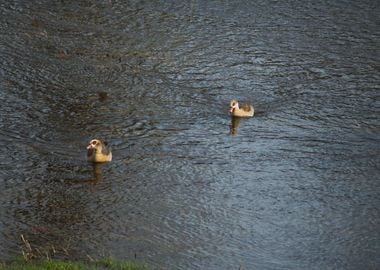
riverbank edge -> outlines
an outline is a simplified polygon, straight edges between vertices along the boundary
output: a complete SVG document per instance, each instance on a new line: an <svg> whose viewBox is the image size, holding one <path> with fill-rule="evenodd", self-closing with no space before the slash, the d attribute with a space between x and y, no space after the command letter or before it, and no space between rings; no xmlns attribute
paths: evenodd
<svg viewBox="0 0 380 270"><path fill-rule="evenodd" d="M52 259L27 260L23 257L19 257L9 262L0 262L0 270L91 270L104 270L102 269L111 270L147 270L151 269L146 265L122 260L117 260L109 257L103 258L93 262L76 261Z"/></svg>

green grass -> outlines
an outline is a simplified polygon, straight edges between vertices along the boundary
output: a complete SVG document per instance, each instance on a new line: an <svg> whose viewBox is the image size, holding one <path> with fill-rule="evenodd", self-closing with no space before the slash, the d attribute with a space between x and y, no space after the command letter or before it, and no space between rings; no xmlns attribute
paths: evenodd
<svg viewBox="0 0 380 270"><path fill-rule="evenodd" d="M125 261L119 261L109 258L105 258L95 262L88 263L82 262L76 262L56 260L50 260L36 261L30 260L18 259L8 264L0 264L0 270L64 270L148 270L148 267L144 265L129 262Z"/></svg>

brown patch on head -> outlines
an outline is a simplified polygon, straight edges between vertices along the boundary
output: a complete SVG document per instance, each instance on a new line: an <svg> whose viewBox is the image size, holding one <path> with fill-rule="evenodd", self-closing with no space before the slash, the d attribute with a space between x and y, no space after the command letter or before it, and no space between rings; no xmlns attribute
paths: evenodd
<svg viewBox="0 0 380 270"><path fill-rule="evenodd" d="M92 140L91 140L90 144L94 146L101 144L100 143L100 141L96 139Z"/></svg>
<svg viewBox="0 0 380 270"><path fill-rule="evenodd" d="M236 107L238 105L238 101L234 99L232 101L231 99L230 106L231 107Z"/></svg>
<svg viewBox="0 0 380 270"><path fill-rule="evenodd" d="M96 139L94 139L90 141L87 147L87 149L95 149L97 148L102 144L100 140Z"/></svg>

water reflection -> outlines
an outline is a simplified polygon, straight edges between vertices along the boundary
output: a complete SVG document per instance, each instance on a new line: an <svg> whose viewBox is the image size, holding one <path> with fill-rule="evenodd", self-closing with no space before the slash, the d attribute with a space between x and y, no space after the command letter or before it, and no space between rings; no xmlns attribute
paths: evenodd
<svg viewBox="0 0 380 270"><path fill-rule="evenodd" d="M296 8L292 1L136 1L94 1L80 2L71 1L5 1L0 7L1 48L0 87L0 215L0 258L20 251L14 244L22 234L35 245L63 245L70 254L95 255L103 248L116 257L133 259L136 249L143 261L168 269L232 269L240 264L245 269L342 269L373 268L379 257L379 180L379 157L378 114L379 56L373 54L379 47L378 16L370 1L298 1ZM82 157L84 141L98 135L112 141L118 158L107 165L86 163ZM228 117L222 107L233 96L248 100L258 100L266 105L265 114L251 120ZM230 138L245 130L247 135Z"/></svg>
<svg viewBox="0 0 380 270"><path fill-rule="evenodd" d="M103 171L102 167L106 164L102 163L94 163L92 164L93 170L93 182L95 183L99 183L103 178Z"/></svg>
<svg viewBox="0 0 380 270"><path fill-rule="evenodd" d="M239 126L240 126L241 119L242 118L238 117L231 116L230 133L232 135L237 135Z"/></svg>

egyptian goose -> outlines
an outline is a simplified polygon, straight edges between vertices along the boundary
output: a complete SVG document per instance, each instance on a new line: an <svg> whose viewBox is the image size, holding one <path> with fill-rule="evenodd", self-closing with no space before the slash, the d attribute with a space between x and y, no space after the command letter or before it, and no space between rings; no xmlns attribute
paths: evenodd
<svg viewBox="0 0 380 270"><path fill-rule="evenodd" d="M98 139L94 139L89 142L89 143L87 147L87 159L92 162L108 162L112 160L112 153L110 147L109 147L107 142Z"/></svg>
<svg viewBox="0 0 380 270"><path fill-rule="evenodd" d="M232 116L239 117L252 117L254 114L254 109L252 105L248 104L242 104L241 109L237 100L232 100L230 103L230 107L229 112L230 112Z"/></svg>

